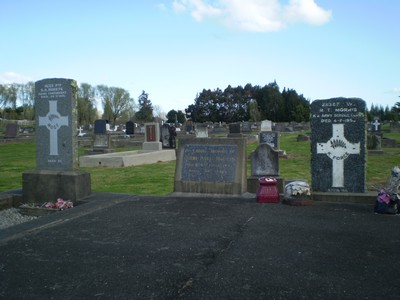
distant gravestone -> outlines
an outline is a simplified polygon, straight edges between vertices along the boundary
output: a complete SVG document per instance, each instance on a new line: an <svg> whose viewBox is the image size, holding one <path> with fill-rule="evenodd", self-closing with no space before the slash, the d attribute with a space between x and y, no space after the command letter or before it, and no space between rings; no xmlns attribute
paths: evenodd
<svg viewBox="0 0 400 300"><path fill-rule="evenodd" d="M262 144L267 144L269 145L276 150L279 149L279 136L278 132L274 131L263 131L259 133L259 143Z"/></svg>
<svg viewBox="0 0 400 300"><path fill-rule="evenodd" d="M378 119L375 119L371 124L371 131L374 132L380 132L381 130L381 124Z"/></svg>
<svg viewBox="0 0 400 300"><path fill-rule="evenodd" d="M162 147L165 148L170 148L170 125L168 124L163 124L161 127L161 139Z"/></svg>
<svg viewBox="0 0 400 300"><path fill-rule="evenodd" d="M251 132L251 126L250 122L243 122L242 125L242 132L247 132L245 133L250 132Z"/></svg>
<svg viewBox="0 0 400 300"><path fill-rule="evenodd" d="M16 138L18 134L18 125L14 123L10 124L8 124L6 125L5 134L4 138Z"/></svg>
<svg viewBox="0 0 400 300"><path fill-rule="evenodd" d="M311 162L312 190L315 192L338 192L361 193L365 192L365 181L366 171L365 167L366 149L365 121L366 109L366 105L363 100L356 98L335 98L324 100L316 100L311 103Z"/></svg>
<svg viewBox="0 0 400 300"><path fill-rule="evenodd" d="M106 120L96 120L94 124L94 134L106 134L107 132L106 127L107 123Z"/></svg>
<svg viewBox="0 0 400 300"><path fill-rule="evenodd" d="M183 193L218 194L242 194L247 191L246 166L246 139L242 138L234 138L230 139L224 138L210 138L206 139L197 138L193 139L180 139L177 151L177 157L174 186L174 192Z"/></svg>
<svg viewBox="0 0 400 300"><path fill-rule="evenodd" d="M208 129L207 125L203 124L196 124L195 130L195 134L196 138L208 138Z"/></svg>
<svg viewBox="0 0 400 300"><path fill-rule="evenodd" d="M125 125L126 127L125 133L128 135L133 135L134 133L134 122L130 121L127 121Z"/></svg>
<svg viewBox="0 0 400 300"><path fill-rule="evenodd" d="M261 123L260 127L260 131L272 131L272 121L268 120L262 120Z"/></svg>
<svg viewBox="0 0 400 300"><path fill-rule="evenodd" d="M240 123L231 123L233 124L229 124L229 134L240 134L241 132L241 130Z"/></svg>
<svg viewBox="0 0 400 300"><path fill-rule="evenodd" d="M90 174L85 172L77 171L78 166L77 143L77 131L76 98L77 86L75 81L70 79L45 79L35 83L36 141L36 170L23 173L23 195L24 201L30 202L35 201L54 201L59 197L73 201L84 197L90 194Z"/></svg>
<svg viewBox="0 0 400 300"><path fill-rule="evenodd" d="M160 141L160 127L158 123L145 123L145 140L143 144L143 150L148 150L153 151L162 150L162 144Z"/></svg>

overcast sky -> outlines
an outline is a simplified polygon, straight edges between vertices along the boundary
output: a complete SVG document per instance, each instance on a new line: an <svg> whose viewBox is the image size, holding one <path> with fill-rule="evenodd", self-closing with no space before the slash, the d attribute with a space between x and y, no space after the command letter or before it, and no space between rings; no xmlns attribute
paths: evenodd
<svg viewBox="0 0 400 300"><path fill-rule="evenodd" d="M294 89L309 100L337 97L358 97L366 100L369 109L371 104L391 107L400 100L400 1L396 0L176 0L148 0L144 1L122 0L67 0L1 0L0 5L0 83L35 81L55 77L75 79L78 83L103 84L127 89L136 102L143 89L149 95L149 99L167 113L170 109L183 110L193 103L197 93L204 89L225 89L228 85L244 87L247 83L263 86L276 80L282 92L284 87Z"/></svg>

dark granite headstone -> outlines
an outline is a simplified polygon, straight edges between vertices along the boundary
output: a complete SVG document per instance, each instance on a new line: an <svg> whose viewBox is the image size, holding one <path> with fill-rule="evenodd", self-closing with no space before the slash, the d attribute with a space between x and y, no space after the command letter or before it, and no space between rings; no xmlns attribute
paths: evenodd
<svg viewBox="0 0 400 300"><path fill-rule="evenodd" d="M107 124L106 120L95 120L94 127L94 134L106 134L107 132L106 127L107 129Z"/></svg>
<svg viewBox="0 0 400 300"><path fill-rule="evenodd" d="M279 152L273 149L270 145L265 143L266 144L261 144L257 147L255 151L251 153L251 176L279 176Z"/></svg>
<svg viewBox="0 0 400 300"><path fill-rule="evenodd" d="M126 123L126 128L125 133L128 135L133 135L134 133L134 122L130 121L129 121L127 122Z"/></svg>
<svg viewBox="0 0 400 300"><path fill-rule="evenodd" d="M6 125L5 134L4 138L16 138L18 134L18 125L14 123L10 124L8 124Z"/></svg>
<svg viewBox="0 0 400 300"><path fill-rule="evenodd" d="M231 123L233 124L229 124L229 133L232 134L240 134L241 132L240 123Z"/></svg>
<svg viewBox="0 0 400 300"><path fill-rule="evenodd" d="M274 148L275 150L278 149L279 149L279 136L278 132L274 131L264 131L259 133L259 143L262 144L267 144Z"/></svg>
<svg viewBox="0 0 400 300"><path fill-rule="evenodd" d="M366 105L363 100L356 98L334 98L325 100L316 100L311 103L311 162L312 190L315 192L340 192L361 193L365 192L366 172L365 165L366 153L365 119L366 113Z"/></svg>
<svg viewBox="0 0 400 300"><path fill-rule="evenodd" d="M163 148L170 148L170 125L168 124L163 124L161 127L161 141Z"/></svg>

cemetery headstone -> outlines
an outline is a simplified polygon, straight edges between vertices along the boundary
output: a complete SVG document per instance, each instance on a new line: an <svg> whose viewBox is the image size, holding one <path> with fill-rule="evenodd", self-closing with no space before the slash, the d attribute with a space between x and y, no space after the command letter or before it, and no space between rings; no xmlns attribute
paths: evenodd
<svg viewBox="0 0 400 300"><path fill-rule="evenodd" d="M195 130L195 134L196 138L208 138L208 128L206 124L196 124Z"/></svg>
<svg viewBox="0 0 400 300"><path fill-rule="evenodd" d="M193 139L180 139L177 151L177 157L174 186L174 192L179 193L221 194L232 194L241 195L247 191L246 168L246 139L242 138L210 138L206 139L197 138Z"/></svg>
<svg viewBox="0 0 400 300"><path fill-rule="evenodd" d="M316 100L311 103L311 162L312 190L315 192L337 192L360 193L365 192L365 184L366 168L365 170L366 146L365 125L366 105L364 100L356 98L334 98L325 100Z"/></svg>
<svg viewBox="0 0 400 300"><path fill-rule="evenodd" d="M105 134L107 133L106 126L106 120L95 120L94 127L94 134Z"/></svg>
<svg viewBox="0 0 400 300"><path fill-rule="evenodd" d="M251 132L251 126L250 122L243 122L242 125L242 132L247 132L245 133L250 132Z"/></svg>
<svg viewBox="0 0 400 300"><path fill-rule="evenodd" d="M274 131L263 131L259 133L259 143L262 144L267 144L269 145L276 150L279 149L279 136L278 132Z"/></svg>
<svg viewBox="0 0 400 300"><path fill-rule="evenodd" d="M261 123L260 127L260 131L272 131L272 121L268 120L262 120Z"/></svg>
<svg viewBox="0 0 400 300"><path fill-rule="evenodd" d="M158 123L145 123L145 140L143 144L143 150L155 151L162 150L162 144L160 141L160 127Z"/></svg>
<svg viewBox="0 0 400 300"><path fill-rule="evenodd" d="M161 137L162 147L165 148L170 148L170 125L165 123L161 127Z"/></svg>
<svg viewBox="0 0 400 300"><path fill-rule="evenodd" d="M169 131L169 144L170 148L174 148L175 150L176 146L176 135L177 137L176 127L172 126L170 126Z"/></svg>
<svg viewBox="0 0 400 300"><path fill-rule="evenodd" d="M74 201L90 194L90 174L85 172L77 171L78 166L77 143L77 129L76 98L77 86L75 81L70 79L44 79L35 83L36 139L36 170L23 173L23 195L24 201L30 202L35 201L54 201L58 198L62 198Z"/></svg>
<svg viewBox="0 0 400 300"><path fill-rule="evenodd" d="M18 125L14 123L10 124L7 124L6 126L4 138L16 138L18 134Z"/></svg>
<svg viewBox="0 0 400 300"><path fill-rule="evenodd" d="M229 138L236 138L244 136L242 135L241 124L239 123L232 123L230 124L229 125L229 132L227 136Z"/></svg>
<svg viewBox="0 0 400 300"><path fill-rule="evenodd" d="M381 122L380 124L379 119L375 119L371 124L371 131L374 132L380 132L381 130Z"/></svg>
<svg viewBox="0 0 400 300"><path fill-rule="evenodd" d="M128 135L133 135L134 133L134 122L130 121L127 121L126 124L126 128L125 133Z"/></svg>
<svg viewBox="0 0 400 300"><path fill-rule="evenodd" d="M256 149L256 150L251 153L251 176L279 176L279 152L272 147L268 144L260 144Z"/></svg>

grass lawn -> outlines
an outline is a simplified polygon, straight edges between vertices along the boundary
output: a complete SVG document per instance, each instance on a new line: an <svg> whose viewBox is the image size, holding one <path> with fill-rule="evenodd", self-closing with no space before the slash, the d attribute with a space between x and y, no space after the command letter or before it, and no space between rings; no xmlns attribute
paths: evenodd
<svg viewBox="0 0 400 300"><path fill-rule="evenodd" d="M158 195L164 195L173 192L173 186L175 167L175 162L165 162L148 165L113 168L80 168L91 174L92 186L92 192L115 192L135 194ZM0 144L0 192L21 188L22 184L22 172L35 169L35 159L36 151L34 142L20 142ZM280 175L286 179L303 179L311 182L310 161L310 142L297 142L297 133L283 133L280 137L280 148L286 151L288 158L280 159ZM372 155L367 157L367 190L377 190L386 184L389 177L391 168L396 165L400 165L400 148L384 148L384 155ZM247 157L250 157L250 153L257 147L257 143L247 145ZM400 133L383 134L400 142ZM79 154L83 155L84 149L79 148ZM247 172L250 176L250 161Z"/></svg>

